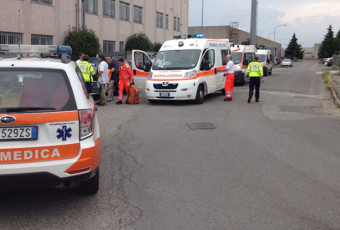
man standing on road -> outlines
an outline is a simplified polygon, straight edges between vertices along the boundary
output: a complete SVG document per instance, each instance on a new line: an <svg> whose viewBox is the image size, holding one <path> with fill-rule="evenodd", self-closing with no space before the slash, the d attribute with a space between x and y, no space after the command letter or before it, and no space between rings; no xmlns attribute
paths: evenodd
<svg viewBox="0 0 340 230"><path fill-rule="evenodd" d="M252 99L253 95L254 87L255 89L255 96L256 102L259 102L260 92L261 78L263 83L264 82L263 73L263 69L262 65L258 62L258 57L255 57L254 61L249 64L246 73L248 77L249 75L250 80L249 87L249 94L248 103L250 103Z"/></svg>
<svg viewBox="0 0 340 230"><path fill-rule="evenodd" d="M226 67L226 71L225 88L225 92L226 96L224 100L225 101L232 101L232 99L234 88L234 64L232 60L232 56L231 55L227 55L226 58L227 65Z"/></svg>
<svg viewBox="0 0 340 230"><path fill-rule="evenodd" d="M106 90L108 82L108 65L105 60L105 56L103 54L99 54L97 60L98 58L99 63L100 63L98 67L98 82L99 82L101 86L100 101L99 105L101 106L105 106L107 102L106 95Z"/></svg>
<svg viewBox="0 0 340 230"><path fill-rule="evenodd" d="M114 88L114 84L116 80L116 73L118 69L118 64L116 60L111 57L113 56L108 56L107 58L109 73L110 77L109 75L110 81L109 79L108 96L108 101L112 101L113 100ZM110 74L111 72L111 76Z"/></svg>
<svg viewBox="0 0 340 230"><path fill-rule="evenodd" d="M89 56L87 55L83 55L83 61L78 64L78 66L81 72L86 85L87 90L90 94L91 90L91 85L94 80L93 79L94 74L95 76L95 72L91 63L88 62L89 58Z"/></svg>
<svg viewBox="0 0 340 230"><path fill-rule="evenodd" d="M126 94L129 94L129 90L130 86L133 81L133 73L129 64L126 62L125 61L123 57L121 57L118 59L119 71L119 93L118 102L115 103L118 104L122 104L124 90L125 88Z"/></svg>

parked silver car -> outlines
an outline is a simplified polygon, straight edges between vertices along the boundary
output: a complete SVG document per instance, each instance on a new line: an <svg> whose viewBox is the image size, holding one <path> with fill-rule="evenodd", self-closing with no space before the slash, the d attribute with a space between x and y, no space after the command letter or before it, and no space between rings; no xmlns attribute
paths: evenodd
<svg viewBox="0 0 340 230"><path fill-rule="evenodd" d="M282 67L293 67L293 63L291 59L284 59L283 61L282 59L281 66Z"/></svg>

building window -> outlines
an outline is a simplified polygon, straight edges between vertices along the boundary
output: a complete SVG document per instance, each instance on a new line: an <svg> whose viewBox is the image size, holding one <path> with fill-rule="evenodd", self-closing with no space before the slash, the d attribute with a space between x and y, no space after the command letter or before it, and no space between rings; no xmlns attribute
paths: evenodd
<svg viewBox="0 0 340 230"><path fill-rule="evenodd" d="M22 42L23 34L19 33L3 32L0 31L0 44L22 44Z"/></svg>
<svg viewBox="0 0 340 230"><path fill-rule="evenodd" d="M31 44L34 45L53 45L53 36L47 35L38 35L32 34L31 37Z"/></svg>
<svg viewBox="0 0 340 230"><path fill-rule="evenodd" d="M115 51L115 43L116 45L115 41L103 41L103 54L106 55L110 55L112 56Z"/></svg>
<svg viewBox="0 0 340 230"><path fill-rule="evenodd" d="M180 31L180 18L174 17L174 30L176 31Z"/></svg>
<svg viewBox="0 0 340 230"><path fill-rule="evenodd" d="M134 6L134 22L137 23L142 23L143 21L143 8L138 6Z"/></svg>
<svg viewBox="0 0 340 230"><path fill-rule="evenodd" d="M106 16L114 18L115 16L115 0L103 0L103 15Z"/></svg>
<svg viewBox="0 0 340 230"><path fill-rule="evenodd" d="M120 19L122 20L129 21L130 19L130 4L124 2L120 2Z"/></svg>
<svg viewBox="0 0 340 230"><path fill-rule="evenodd" d="M97 14L98 12L98 0L85 0L85 11L88 13L93 14Z"/></svg>
<svg viewBox="0 0 340 230"><path fill-rule="evenodd" d="M53 4L53 0L32 0L32 2L40 3L45 4L52 5Z"/></svg>
<svg viewBox="0 0 340 230"><path fill-rule="evenodd" d="M119 45L119 51L122 52L124 51L124 42L120 42Z"/></svg>
<svg viewBox="0 0 340 230"><path fill-rule="evenodd" d="M157 11L156 18L156 27L161 28L163 28L163 14L162 13L158 13Z"/></svg>
<svg viewBox="0 0 340 230"><path fill-rule="evenodd" d="M169 27L169 15L166 15L166 17L165 28L168 29Z"/></svg>

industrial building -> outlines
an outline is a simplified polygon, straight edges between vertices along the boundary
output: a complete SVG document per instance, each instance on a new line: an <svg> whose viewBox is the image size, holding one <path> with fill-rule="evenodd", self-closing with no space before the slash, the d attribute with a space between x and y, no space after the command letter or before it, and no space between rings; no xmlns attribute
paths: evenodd
<svg viewBox="0 0 340 230"><path fill-rule="evenodd" d="M250 33L242 30L238 29L237 23L234 22L227 26L208 26L200 27L202 26L193 27L189 27L188 32L189 30L189 34L193 34L202 33L208 38L213 38L218 39L229 38L233 39L235 45L236 44L242 44L240 43L249 41L250 37ZM280 57L281 56L281 52L282 46L280 43L258 36L257 35L256 42L256 46L259 47L265 47L273 50L273 55L275 52L275 48L276 50L276 56Z"/></svg>
<svg viewBox="0 0 340 230"><path fill-rule="evenodd" d="M162 43L177 34L188 34L188 0L82 0L0 0L0 44L63 44L64 38L67 31L72 28L80 28L84 23L87 28L94 30L99 39L104 53L108 53L124 50L127 37L134 33L143 32L149 37L152 42L158 42ZM83 5L86 12L83 18Z"/></svg>

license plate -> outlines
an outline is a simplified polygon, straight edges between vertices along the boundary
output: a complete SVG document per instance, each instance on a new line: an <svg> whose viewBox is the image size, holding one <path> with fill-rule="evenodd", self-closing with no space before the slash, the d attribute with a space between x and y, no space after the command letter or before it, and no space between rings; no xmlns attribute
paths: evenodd
<svg viewBox="0 0 340 230"><path fill-rule="evenodd" d="M166 92L162 92L162 94L161 92L159 96L162 97L170 97L170 93Z"/></svg>
<svg viewBox="0 0 340 230"><path fill-rule="evenodd" d="M6 141L25 140L34 140L38 139L38 128L37 126L33 126L31 127L14 127L8 128L0 127L0 141Z"/></svg>

